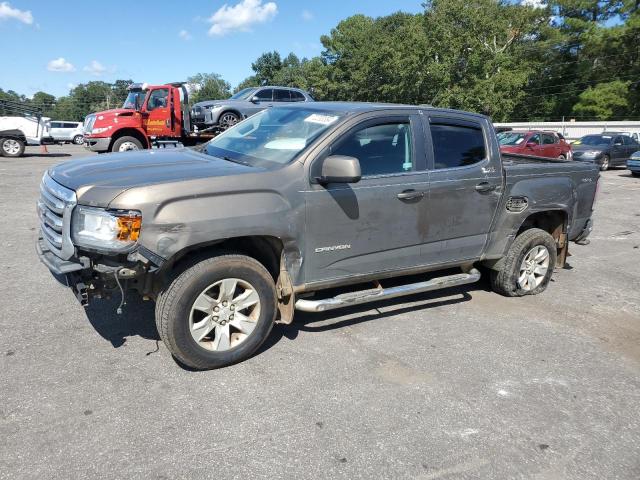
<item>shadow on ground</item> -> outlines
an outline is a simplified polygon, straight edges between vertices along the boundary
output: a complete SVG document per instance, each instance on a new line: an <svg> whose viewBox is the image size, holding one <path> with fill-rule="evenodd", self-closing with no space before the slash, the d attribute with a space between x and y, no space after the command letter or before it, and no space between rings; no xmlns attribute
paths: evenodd
<svg viewBox="0 0 640 480"><path fill-rule="evenodd" d="M291 325L276 325L270 336L254 355L258 355L270 349L284 337L293 341L300 332L323 332L421 310L456 304L473 300L470 292L488 289L486 282L479 283L376 302L319 313L297 312L294 321ZM93 299L85 311L87 318L98 334L108 341L116 348L123 346L128 338L136 336L155 341L161 340L156 328L154 313L155 303L151 301L144 301L138 295L130 294L122 310L122 314L118 315L117 310L120 301L119 294L111 299ZM176 361L184 369L190 369ZM403 305L409 301L412 305Z"/></svg>

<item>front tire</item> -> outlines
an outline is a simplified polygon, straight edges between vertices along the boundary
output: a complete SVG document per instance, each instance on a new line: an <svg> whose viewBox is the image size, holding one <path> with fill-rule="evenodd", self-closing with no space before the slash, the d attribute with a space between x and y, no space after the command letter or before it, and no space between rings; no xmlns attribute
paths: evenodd
<svg viewBox="0 0 640 480"><path fill-rule="evenodd" d="M605 155L603 158L603 161L600 167L600 170L603 171L607 171L610 167L610 159L609 155Z"/></svg>
<svg viewBox="0 0 640 480"><path fill-rule="evenodd" d="M123 136L114 141L111 151L115 152L136 151L144 149L143 145L139 140L134 137L128 136Z"/></svg>
<svg viewBox="0 0 640 480"><path fill-rule="evenodd" d="M77 145L82 145L84 141L84 139L83 135L76 135L73 139L73 143Z"/></svg>
<svg viewBox="0 0 640 480"><path fill-rule="evenodd" d="M525 231L517 236L506 255L501 269L492 271L490 276L492 289L497 293L510 297L515 297L527 295L535 295L543 292L547 287L556 264L557 250L553 237L547 232L536 228Z"/></svg>
<svg viewBox="0 0 640 480"><path fill-rule="evenodd" d="M174 357L187 366L200 370L224 367L247 359L259 348L269 335L275 321L277 306L274 280L264 266L252 258L240 255L223 255L199 261L179 274L160 295L156 307L156 323L161 338Z"/></svg>
<svg viewBox="0 0 640 480"><path fill-rule="evenodd" d="M15 158L23 155L25 148L25 144L21 140L14 138L5 138L0 140L0 153L2 156Z"/></svg>
<svg viewBox="0 0 640 480"><path fill-rule="evenodd" d="M232 127L240 121L240 117L233 112L224 112L220 117L219 121L219 125L222 130L225 130Z"/></svg>

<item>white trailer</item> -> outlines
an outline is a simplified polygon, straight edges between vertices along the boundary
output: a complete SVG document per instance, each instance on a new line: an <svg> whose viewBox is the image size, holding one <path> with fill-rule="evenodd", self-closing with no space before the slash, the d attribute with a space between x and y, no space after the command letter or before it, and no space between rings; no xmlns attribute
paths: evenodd
<svg viewBox="0 0 640 480"><path fill-rule="evenodd" d="M26 145L41 145L54 143L51 137L49 118L42 116L40 111L31 107L16 102L0 101L0 112L10 115L8 116L0 116L0 155L7 157L18 157L22 156Z"/></svg>

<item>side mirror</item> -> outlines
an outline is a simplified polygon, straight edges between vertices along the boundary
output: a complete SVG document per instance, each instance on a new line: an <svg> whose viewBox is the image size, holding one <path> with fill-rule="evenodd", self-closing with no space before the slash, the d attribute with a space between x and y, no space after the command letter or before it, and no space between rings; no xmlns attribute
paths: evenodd
<svg viewBox="0 0 640 480"><path fill-rule="evenodd" d="M255 104L260 102L260 100L258 96L254 96L249 100L252 101L250 102Z"/></svg>
<svg viewBox="0 0 640 480"><path fill-rule="evenodd" d="M337 183L356 183L360 181L361 177L361 170L359 160L355 157L336 155L326 157L323 163L321 169L320 175L314 179L320 184Z"/></svg>

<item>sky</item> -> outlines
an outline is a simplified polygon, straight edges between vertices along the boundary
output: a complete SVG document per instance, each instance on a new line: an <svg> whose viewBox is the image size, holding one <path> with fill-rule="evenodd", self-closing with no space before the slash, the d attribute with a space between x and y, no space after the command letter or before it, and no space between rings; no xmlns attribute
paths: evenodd
<svg viewBox="0 0 640 480"><path fill-rule="evenodd" d="M190 0L181 2L157 0L122 1L118 0L100 1L0 0L0 43L3 47L3 66L0 70L0 88L31 96L39 90L58 96L65 95L75 85L93 80L113 81L117 79L126 79L153 84L181 81L197 73L219 73L234 86L252 73L251 63L263 52L277 50L284 56L291 51L301 57L311 57L321 53L320 35L327 34L344 18L359 13L375 17L401 11L416 13L422 10L421 0Z"/></svg>

